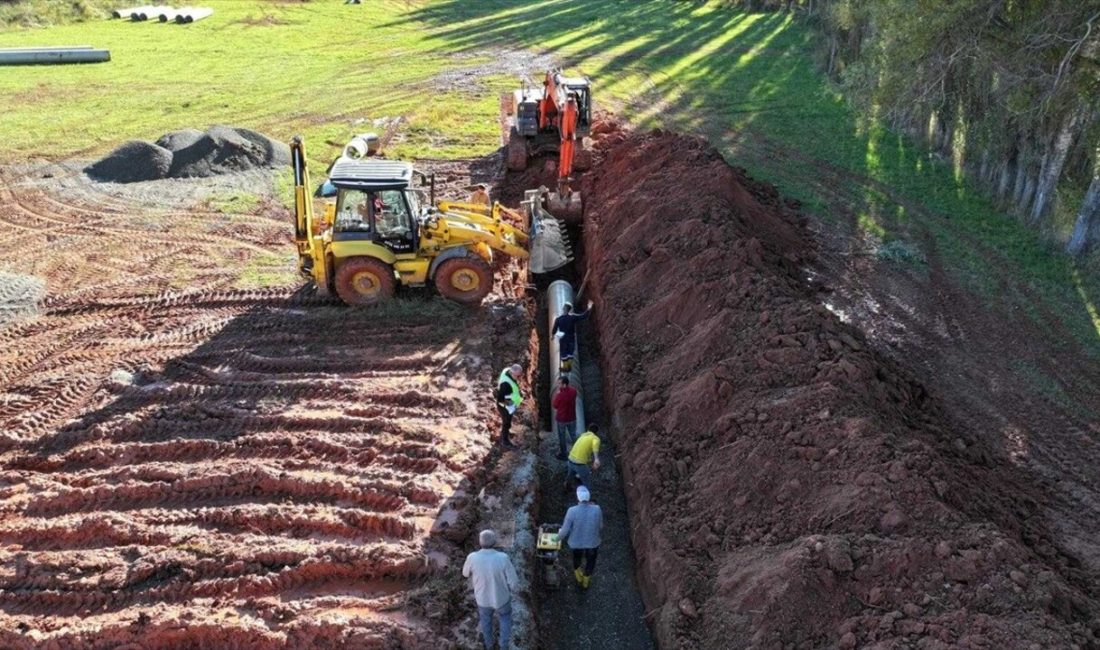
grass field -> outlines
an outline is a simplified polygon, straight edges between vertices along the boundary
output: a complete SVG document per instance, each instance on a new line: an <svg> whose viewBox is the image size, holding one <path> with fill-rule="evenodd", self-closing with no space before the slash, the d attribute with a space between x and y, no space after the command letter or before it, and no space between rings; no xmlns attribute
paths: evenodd
<svg viewBox="0 0 1100 650"><path fill-rule="evenodd" d="M745 14L716 3L614 0L377 2L348 6L336 1L293 3L246 0L214 0L215 17L189 26L96 21L0 34L0 46L80 42L111 48L114 61L101 65L6 69L0 79L0 132L6 141L2 159L99 153L130 137L154 138L166 130L219 123L247 126L280 137L305 132L315 161L327 162L347 135L373 127L374 120L404 118L388 151L397 156L457 157L487 153L497 146L497 92L515 84L512 75L492 74L464 83L440 82L439 73L487 64L516 46L552 52L569 67L593 77L598 101L641 125L666 125L703 134L756 177L771 181L828 221L863 231L869 240L907 250L918 239L933 247L952 275L992 304L1041 320L1040 313L1056 314L1090 353L1100 359L1100 265L1095 259L1076 266L1001 212L942 161L869 120L861 120L815 68L812 30L783 14Z"/></svg>

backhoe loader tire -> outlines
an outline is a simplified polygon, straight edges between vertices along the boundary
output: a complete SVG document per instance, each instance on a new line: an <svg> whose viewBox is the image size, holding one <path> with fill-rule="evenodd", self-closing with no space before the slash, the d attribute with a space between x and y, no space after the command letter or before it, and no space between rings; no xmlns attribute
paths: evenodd
<svg viewBox="0 0 1100 650"><path fill-rule="evenodd" d="M393 269L380 260L368 257L360 257L345 261L336 273L335 282L336 292L345 303L356 306L368 306L378 304L392 297L396 284Z"/></svg>
<svg viewBox="0 0 1100 650"><path fill-rule="evenodd" d="M526 169L527 165L527 143L524 137L520 135L515 127L512 127L509 134L509 139L506 148L506 165L509 171L522 171Z"/></svg>
<svg viewBox="0 0 1100 650"><path fill-rule="evenodd" d="M467 256L447 259L440 264L435 275L435 284L439 293L446 298L462 304L479 304L491 290L493 283L492 269L485 261L478 257Z"/></svg>

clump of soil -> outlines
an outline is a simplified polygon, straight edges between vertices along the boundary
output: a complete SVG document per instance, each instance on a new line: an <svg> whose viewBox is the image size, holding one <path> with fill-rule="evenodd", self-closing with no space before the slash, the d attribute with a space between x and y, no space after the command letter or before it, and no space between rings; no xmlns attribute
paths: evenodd
<svg viewBox="0 0 1100 650"><path fill-rule="evenodd" d="M1097 647L1097 596L1071 556L1058 547L1037 508L1045 495L1014 466L992 457L971 432L951 427L939 401L901 367L871 350L862 335L819 304L801 269L813 254L813 244L793 202L783 202L774 188L751 180L700 139L666 133L628 134L602 125L597 131L596 165L584 178L586 250L615 428L619 439L642 587L659 645L666 648L874 648Z"/></svg>
<svg viewBox="0 0 1100 650"><path fill-rule="evenodd" d="M167 133L157 140L156 144L140 141L127 142L104 158L86 168L86 173L97 180L123 183L171 178L188 178L205 177L266 167L282 167L290 164L289 148L286 144L249 129L221 126L213 126L205 133L192 129L186 129Z"/></svg>

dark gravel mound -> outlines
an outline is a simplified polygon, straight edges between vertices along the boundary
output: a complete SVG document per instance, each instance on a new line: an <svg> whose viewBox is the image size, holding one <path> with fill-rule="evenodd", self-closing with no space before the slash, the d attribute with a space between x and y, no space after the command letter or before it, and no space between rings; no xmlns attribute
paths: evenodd
<svg viewBox="0 0 1100 650"><path fill-rule="evenodd" d="M173 153L163 147L144 141L128 141L102 159L84 169L86 173L97 180L112 182L132 182L152 180L164 178L168 175L173 159Z"/></svg>
<svg viewBox="0 0 1100 650"><path fill-rule="evenodd" d="M266 162L267 166L275 167L290 166L290 150L288 145L257 132L243 128L232 128L236 133L254 144L263 148L266 154Z"/></svg>
<svg viewBox="0 0 1100 650"><path fill-rule="evenodd" d="M165 134L154 144L142 141L128 142L103 159L86 168L86 173L98 180L113 182L132 182L167 178L188 178L205 177L266 167L282 167L290 164L290 154L288 145L251 130L224 126L214 126L204 133L194 129L184 129Z"/></svg>
<svg viewBox="0 0 1100 650"><path fill-rule="evenodd" d="M167 133L157 140L156 144L169 150L174 153L191 146L197 142L204 136L203 132L196 129L184 129Z"/></svg>
<svg viewBox="0 0 1100 650"><path fill-rule="evenodd" d="M264 146L244 137L233 128L222 126L214 126L194 144L175 153L170 176L175 177L207 177L223 173L248 170L267 164L268 154Z"/></svg>

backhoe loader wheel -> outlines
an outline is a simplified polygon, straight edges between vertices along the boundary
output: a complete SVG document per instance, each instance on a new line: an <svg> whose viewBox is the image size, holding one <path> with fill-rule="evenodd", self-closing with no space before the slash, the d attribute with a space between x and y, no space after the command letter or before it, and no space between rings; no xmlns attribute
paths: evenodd
<svg viewBox="0 0 1100 650"><path fill-rule="evenodd" d="M362 257L345 261L336 273L335 282L336 292L343 301L349 305L362 306L375 305L388 299L393 295L395 288L395 280L392 268L380 260L367 257Z"/></svg>
<svg viewBox="0 0 1100 650"><path fill-rule="evenodd" d="M478 304L491 291L493 282L492 271L489 265L480 257L469 257L449 258L440 264L435 275L435 284L440 294L449 299L464 304Z"/></svg>

